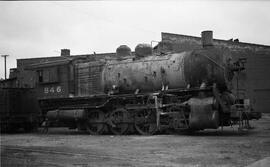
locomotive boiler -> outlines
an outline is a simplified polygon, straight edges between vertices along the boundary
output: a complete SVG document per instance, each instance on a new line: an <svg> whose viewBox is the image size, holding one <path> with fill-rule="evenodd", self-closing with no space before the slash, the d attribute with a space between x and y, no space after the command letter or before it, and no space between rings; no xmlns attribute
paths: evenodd
<svg viewBox="0 0 270 167"><path fill-rule="evenodd" d="M227 89L230 83L232 78L227 75L232 65L230 61L231 57L224 50L213 48L204 48L204 49L193 51L160 55L147 54L142 56L136 56L135 58L123 61L118 61L108 62L104 67L102 74L103 84L105 92L114 89L122 93L132 93L136 91L149 92L157 91L161 89L175 89L191 87L198 87L202 84L211 85L215 82L219 88L223 90ZM150 46L144 46L144 49L150 48Z"/></svg>
<svg viewBox="0 0 270 167"><path fill-rule="evenodd" d="M69 71L73 71L68 78L72 78L69 83L74 87L73 92L68 97L50 98L40 99L40 103L44 114L51 120L70 120L65 124L85 129L91 134L102 134L109 130L115 134L124 134L136 130L138 133L146 135L153 134L159 131L215 129L224 126L235 124L241 125L251 119L250 110L246 110L248 105L243 99L240 99L232 93L232 80L235 74L245 69L242 61L233 62L229 50L213 46L211 31L206 31L202 33L202 43L203 47L199 49L177 53L153 53L151 46L145 44L141 44L136 47L134 55L127 46L120 46L117 50L117 57L109 60L91 61L78 61L69 65ZM80 117L76 116L76 113L80 113ZM65 114L65 118L60 116Z"/></svg>

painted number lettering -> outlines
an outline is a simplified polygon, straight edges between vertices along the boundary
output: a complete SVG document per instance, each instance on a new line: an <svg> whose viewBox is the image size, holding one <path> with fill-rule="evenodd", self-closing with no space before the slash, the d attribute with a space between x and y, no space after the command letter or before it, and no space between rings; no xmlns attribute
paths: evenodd
<svg viewBox="0 0 270 167"><path fill-rule="evenodd" d="M62 87L61 86L58 86L54 87L46 87L45 86L44 91L45 94L52 93L50 94L55 93L61 93L62 91Z"/></svg>
<svg viewBox="0 0 270 167"><path fill-rule="evenodd" d="M50 93L54 93L54 87L51 87L50 89Z"/></svg>
<svg viewBox="0 0 270 167"><path fill-rule="evenodd" d="M58 93L62 92L61 91L61 86L57 86L56 91Z"/></svg>
<svg viewBox="0 0 270 167"><path fill-rule="evenodd" d="M44 92L45 94L49 93L49 88L47 87L44 88Z"/></svg>

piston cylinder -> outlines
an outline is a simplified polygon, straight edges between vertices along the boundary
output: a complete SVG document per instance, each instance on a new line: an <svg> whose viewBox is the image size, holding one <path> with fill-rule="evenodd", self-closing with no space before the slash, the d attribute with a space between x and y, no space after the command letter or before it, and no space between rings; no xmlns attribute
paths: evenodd
<svg viewBox="0 0 270 167"><path fill-rule="evenodd" d="M85 117L85 110L81 109L76 109L74 110L52 110L47 112L47 115L46 115L49 120L71 120L84 119Z"/></svg>

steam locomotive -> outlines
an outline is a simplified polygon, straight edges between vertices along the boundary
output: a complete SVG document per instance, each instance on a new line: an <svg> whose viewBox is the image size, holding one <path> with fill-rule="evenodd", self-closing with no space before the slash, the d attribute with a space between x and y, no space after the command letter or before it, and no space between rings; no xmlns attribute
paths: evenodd
<svg viewBox="0 0 270 167"><path fill-rule="evenodd" d="M135 53L132 53L130 48L125 45L118 47L116 51L116 57L107 59L91 60L81 57L70 59L54 61L50 63L32 64L28 69L36 74L36 87L34 88L37 92L41 111L41 119L51 126L63 126L85 130L89 133L94 135L106 133L109 131L116 135L120 135L135 131L143 135L151 135L163 131L192 131L217 128L237 124L241 127L248 124L249 119L258 118L250 108L249 99L242 99L238 96L237 89L233 93L232 81L239 72L245 70L243 59L234 62L228 49L214 47L212 39L212 31L203 31L202 36L202 48L178 53L164 52L153 52L152 46L145 44L139 44L135 49Z"/></svg>
<svg viewBox="0 0 270 167"><path fill-rule="evenodd" d="M68 90L63 90L62 86L55 86L55 83L49 84L41 84L38 89L48 95L47 97L40 99L40 104L44 117L51 122L57 121L62 123L63 125L75 128L84 129L91 134L101 134L105 133L109 130L114 134L120 135L136 130L139 134L146 135L150 135L160 131L216 129L220 127L238 124L241 126L249 120L254 118L248 104L248 100L241 99L232 93L232 80L237 73L245 69L244 62L240 60L233 62L229 51L221 48L217 48L213 46L211 31L204 31L202 35L203 47L200 49L178 53L153 53L151 46L144 44L139 44L135 49L135 56L132 56L130 48L124 45L117 48L117 56L115 59L95 61L78 60L74 61L67 66L69 82L72 88ZM49 96L55 92L59 92L58 96ZM60 92L70 92L64 95Z"/></svg>

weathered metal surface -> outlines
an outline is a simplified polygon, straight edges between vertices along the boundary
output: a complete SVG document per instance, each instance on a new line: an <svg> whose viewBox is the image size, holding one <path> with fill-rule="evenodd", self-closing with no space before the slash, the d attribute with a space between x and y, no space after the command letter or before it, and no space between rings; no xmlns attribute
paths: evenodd
<svg viewBox="0 0 270 167"><path fill-rule="evenodd" d="M105 91L108 91L114 87L118 88L120 92L130 92L134 93L137 88L141 92L160 90L164 87L175 88L185 87L186 85L183 68L184 61L184 57L189 54L184 52L184 53L165 55L167 56L150 56L143 58L135 60L130 59L122 61L110 62L105 66L103 73L104 82L105 86Z"/></svg>
<svg viewBox="0 0 270 167"><path fill-rule="evenodd" d="M188 102L190 106L191 112L190 110L189 120L189 124L190 128L195 130L210 129L215 129L219 127L219 115L218 111L213 109L214 99L211 97L207 98L203 98L201 99L195 98L191 98Z"/></svg>
<svg viewBox="0 0 270 167"><path fill-rule="evenodd" d="M186 56L184 62L185 62L184 67L184 73L186 77L186 82L191 85L191 87L197 86L197 87L201 85L203 82L207 85L211 85L215 82L219 88L225 89L229 88L229 87L231 80L226 74L227 67L230 59L230 55L228 51L226 50L222 50L214 48L208 48L206 49L196 50L191 53L190 56Z"/></svg>
<svg viewBox="0 0 270 167"><path fill-rule="evenodd" d="M103 72L105 88L105 92L117 87L120 92L133 92L137 89L142 92L160 90L167 87L171 89L178 88L186 88L188 83L192 87L199 87L203 82L208 85L211 85L216 82L219 88L227 89L231 83L230 78L226 75L227 65L230 58L229 51L212 48L198 50L191 52L185 52L172 54L168 54L163 56L157 56L155 55L133 60L116 61L107 63Z"/></svg>

